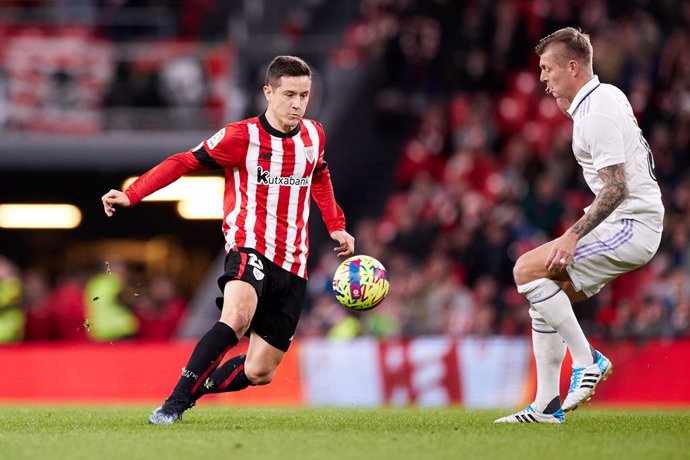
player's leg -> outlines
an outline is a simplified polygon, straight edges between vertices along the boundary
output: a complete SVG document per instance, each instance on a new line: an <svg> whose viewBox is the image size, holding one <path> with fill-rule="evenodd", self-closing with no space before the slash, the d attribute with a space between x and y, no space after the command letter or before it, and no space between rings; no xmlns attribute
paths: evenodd
<svg viewBox="0 0 690 460"><path fill-rule="evenodd" d="M570 299L558 283L568 281L568 274L565 270L558 272L550 272L545 267L545 262L551 250L552 242L549 242L525 254L519 258L514 269L514 275L518 290L522 294L529 300L533 307L550 327L557 331L566 343L571 353L574 365L581 366L586 366L594 363L589 343L584 334L575 316Z"/></svg>
<svg viewBox="0 0 690 460"><path fill-rule="evenodd" d="M549 326L541 316L533 307L529 312L532 319L532 337L533 353L536 361L537 381L537 390L534 402L524 409L514 414L497 419L495 423L560 423L564 422L564 417L560 399L559 388L561 366L566 352L566 344L556 330Z"/></svg>
<svg viewBox="0 0 690 460"><path fill-rule="evenodd" d="M557 331L548 325L538 312L531 307L529 312L532 319L532 345L536 364L537 382L537 387L535 399L533 406L537 411L548 414L552 414L560 410L561 406L559 386L561 366L566 352L566 344Z"/></svg>
<svg viewBox="0 0 690 460"><path fill-rule="evenodd" d="M565 399L562 406L564 412L574 410L584 401L589 400L594 393L596 387L602 380L606 380L613 370L613 364L600 352L590 347L594 362L590 365L585 367L579 367L573 366L570 385ZM568 296L573 303L586 299L587 295L584 292L576 290L572 282L558 282L559 285Z"/></svg>
<svg viewBox="0 0 690 460"><path fill-rule="evenodd" d="M578 243L573 263L567 268L569 277L575 290L588 297L597 293L611 280L624 273L634 270L649 261L656 251L660 242L660 235L641 223L628 219L604 222L593 231L583 237ZM592 349L593 363L584 367L573 362L573 368L570 386L563 404L564 411L574 410L583 402L591 398L600 382L604 380L611 374L613 366L610 360L597 350Z"/></svg>
<svg viewBox="0 0 690 460"><path fill-rule="evenodd" d="M257 304L257 294L252 285L238 280L226 282L224 293L224 304L221 317L199 341L195 347L170 397L148 417L151 424L170 424L179 419L184 411L193 406L195 402L203 393L203 384L220 363L227 351L238 343L239 339L246 331L250 323Z"/></svg>
<svg viewBox="0 0 690 460"><path fill-rule="evenodd" d="M200 389L201 393L219 393L242 390L250 385L264 385L271 382L278 367L289 347L298 322L304 298L306 283L304 279L286 271L269 261L263 260L264 268L269 275L264 294L252 319L250 344L246 356L242 355L232 358L215 370Z"/></svg>
<svg viewBox="0 0 690 460"><path fill-rule="evenodd" d="M253 332L247 354L247 360L245 364L245 374L252 385L265 385L271 383L275 375L276 369L281 362L286 352L277 348L266 341L258 334Z"/></svg>
<svg viewBox="0 0 690 460"><path fill-rule="evenodd" d="M227 281L224 290L224 297L223 308L220 319L198 342L172 394L182 398L192 400L198 399L197 394L206 378L214 371L230 348L234 347L248 329L257 306L257 295L253 286L243 281L237 280Z"/></svg>
<svg viewBox="0 0 690 460"><path fill-rule="evenodd" d="M258 334L252 332L249 347L246 355L240 355L230 359L212 373L203 384L200 390L202 394L233 392L243 390L249 386L269 384L273 379L276 370L283 358L285 352L269 344Z"/></svg>
<svg viewBox="0 0 690 460"><path fill-rule="evenodd" d="M170 397L150 415L149 422L155 424L170 424L179 419L184 411L193 406L195 402L202 394L203 384L220 363L227 351L236 345L249 327L257 308L258 294L262 290L264 277L261 273L258 280L253 271L247 269L248 253L243 249L229 253L225 262L225 273L219 278L219 284L223 290L223 297L221 317L199 341L195 347Z"/></svg>
<svg viewBox="0 0 690 460"><path fill-rule="evenodd" d="M565 352L565 343L571 348L571 355L575 356L574 349L584 363L591 364L593 360L588 343L573 312L571 300L580 297L570 285L567 272L563 271L556 273L547 271L543 264L550 252L552 243L548 243L527 253L518 259L514 272L519 291L531 301L530 315L532 319L532 339L537 371L537 394L533 403L523 410L511 415L497 419L495 423L561 423L565 420L559 394L560 371Z"/></svg>

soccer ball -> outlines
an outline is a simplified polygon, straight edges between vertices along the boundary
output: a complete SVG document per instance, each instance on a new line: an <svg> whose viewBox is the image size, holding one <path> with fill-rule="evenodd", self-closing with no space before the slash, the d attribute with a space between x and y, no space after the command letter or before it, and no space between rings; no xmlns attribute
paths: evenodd
<svg viewBox="0 0 690 460"><path fill-rule="evenodd" d="M363 311L372 309L381 303L389 291L389 284L387 271L377 259L364 255L358 255L347 259L341 263L335 272L332 283L336 299L347 308L357 311Z"/></svg>

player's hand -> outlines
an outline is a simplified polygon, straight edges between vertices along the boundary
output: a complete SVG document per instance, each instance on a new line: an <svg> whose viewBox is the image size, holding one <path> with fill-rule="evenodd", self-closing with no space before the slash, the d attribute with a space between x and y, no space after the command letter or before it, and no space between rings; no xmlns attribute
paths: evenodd
<svg viewBox="0 0 690 460"><path fill-rule="evenodd" d="M578 239L577 235L569 231L568 231L560 237L553 241L550 253L545 262L545 268L551 272L558 272L566 269L569 264L573 261Z"/></svg>
<svg viewBox="0 0 690 460"><path fill-rule="evenodd" d="M350 256L354 254L354 237L352 236L344 230L338 230L340 231L335 231L330 234L331 238L340 244L338 247L334 248L334 251L338 257L344 258Z"/></svg>
<svg viewBox="0 0 690 460"><path fill-rule="evenodd" d="M116 210L115 205L126 207L130 207L130 201L126 194L122 192L117 190L112 189L108 192L102 196L102 200L104 207L105 212L108 217L112 216Z"/></svg>

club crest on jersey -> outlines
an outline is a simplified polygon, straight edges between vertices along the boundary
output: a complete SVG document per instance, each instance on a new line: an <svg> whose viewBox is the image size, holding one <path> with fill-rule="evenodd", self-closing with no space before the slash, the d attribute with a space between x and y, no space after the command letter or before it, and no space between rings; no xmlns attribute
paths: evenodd
<svg viewBox="0 0 690 460"><path fill-rule="evenodd" d="M261 281L264 277L265 276L263 272L257 268L253 268L253 274L255 278L257 281Z"/></svg>
<svg viewBox="0 0 690 460"><path fill-rule="evenodd" d="M313 163L315 155L315 150L313 146L309 146L304 148L306 158L309 163Z"/></svg>
<svg viewBox="0 0 690 460"><path fill-rule="evenodd" d="M271 175L270 170L264 170L261 166L257 166L257 183L260 185L269 185L292 186L296 186L305 187L310 185L311 177L277 176Z"/></svg>
<svg viewBox="0 0 690 460"><path fill-rule="evenodd" d="M217 132L210 138L207 140L207 144L210 150L214 149L223 138L225 134L225 128L222 128Z"/></svg>

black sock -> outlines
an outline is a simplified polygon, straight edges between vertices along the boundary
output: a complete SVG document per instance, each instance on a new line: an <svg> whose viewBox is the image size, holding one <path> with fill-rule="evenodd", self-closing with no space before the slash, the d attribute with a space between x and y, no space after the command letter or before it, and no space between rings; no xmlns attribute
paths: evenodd
<svg viewBox="0 0 690 460"><path fill-rule="evenodd" d="M238 339L234 330L226 324L221 322L216 322L211 328L198 342L173 391L173 395L180 399L188 401L197 399L197 394L208 376L214 371L228 350L238 344Z"/></svg>
<svg viewBox="0 0 690 460"><path fill-rule="evenodd" d="M559 410L561 407L560 397L556 396L555 398L551 400L542 413L547 414L552 414Z"/></svg>
<svg viewBox="0 0 690 460"><path fill-rule="evenodd" d="M232 358L216 369L205 381L199 390L198 396L211 393L222 393L242 390L251 385L251 383L244 373L244 366L246 355L240 355Z"/></svg>

